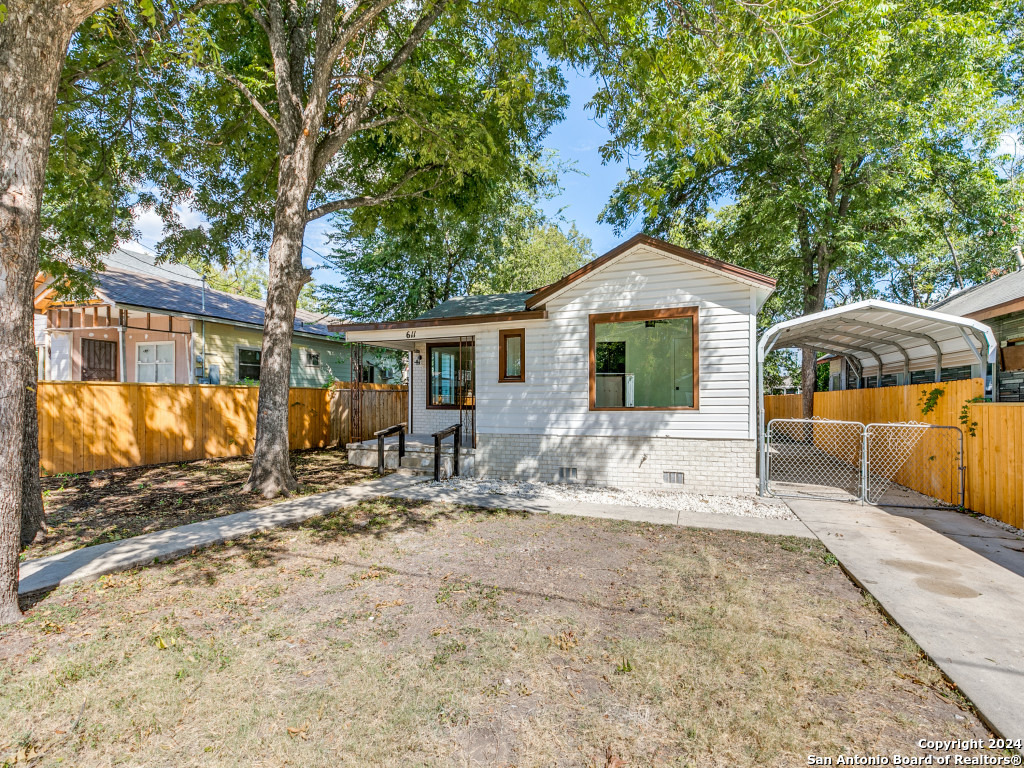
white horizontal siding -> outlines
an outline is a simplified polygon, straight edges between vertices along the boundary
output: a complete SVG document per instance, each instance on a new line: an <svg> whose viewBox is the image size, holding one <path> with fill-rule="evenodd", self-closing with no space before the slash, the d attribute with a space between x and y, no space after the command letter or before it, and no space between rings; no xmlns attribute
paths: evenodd
<svg viewBox="0 0 1024 768"><path fill-rule="evenodd" d="M575 285L547 305L548 321L526 327L526 382L521 384L498 383L498 330L515 325L483 326L476 328L477 384L477 432L484 434L504 433L621 436L639 435L702 438L750 438L752 369L750 328L751 288L647 249L638 249ZM589 411L589 314L678 307L699 307L699 411Z"/></svg>
<svg viewBox="0 0 1024 768"><path fill-rule="evenodd" d="M430 338L474 336L476 348L476 431L481 434L528 434L753 439L754 365L752 354L755 302L752 287L645 247L639 247L572 286L547 304L547 320L425 328L415 331L418 349ZM699 411L589 411L589 318L590 314L694 306L699 310ZM500 329L525 328L525 383L498 383L498 341ZM425 360L412 370L414 431L421 433L443 428L458 419L458 412L426 409ZM405 339L405 331L350 332L349 340L386 343L388 339Z"/></svg>

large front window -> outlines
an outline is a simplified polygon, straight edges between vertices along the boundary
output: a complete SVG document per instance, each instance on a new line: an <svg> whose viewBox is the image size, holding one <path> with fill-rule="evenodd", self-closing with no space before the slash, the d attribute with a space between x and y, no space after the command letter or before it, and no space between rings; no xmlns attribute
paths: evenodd
<svg viewBox="0 0 1024 768"><path fill-rule="evenodd" d="M697 308L679 308L662 310L614 313L591 316L590 348L591 362L591 409L687 409L697 407L697 373L698 369Z"/></svg>
<svg viewBox="0 0 1024 768"><path fill-rule="evenodd" d="M427 407L432 408L471 408L475 405L474 390L474 348L472 344L428 345L428 365Z"/></svg>

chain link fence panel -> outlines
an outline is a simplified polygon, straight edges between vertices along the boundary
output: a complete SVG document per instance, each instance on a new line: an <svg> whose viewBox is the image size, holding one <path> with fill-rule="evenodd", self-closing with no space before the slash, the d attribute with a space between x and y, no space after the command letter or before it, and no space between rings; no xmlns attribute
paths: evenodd
<svg viewBox="0 0 1024 768"><path fill-rule="evenodd" d="M767 491L772 496L850 501L863 500L873 504L924 508L963 506L963 435L958 427L911 423L869 423L816 419L774 419L767 425L765 438Z"/></svg>
<svg viewBox="0 0 1024 768"><path fill-rule="evenodd" d="M909 422L905 423L877 423L867 425L865 429L867 448L864 499L870 503L886 506L927 507L963 505L963 433L958 427Z"/></svg>
<svg viewBox="0 0 1024 768"><path fill-rule="evenodd" d="M767 491L771 496L813 498L848 501L861 499L863 434L864 425L858 422L816 419L774 419L766 427Z"/></svg>

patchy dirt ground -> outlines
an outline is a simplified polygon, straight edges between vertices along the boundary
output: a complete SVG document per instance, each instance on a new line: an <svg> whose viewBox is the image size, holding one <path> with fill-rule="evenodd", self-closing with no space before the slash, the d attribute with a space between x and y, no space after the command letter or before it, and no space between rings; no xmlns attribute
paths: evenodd
<svg viewBox="0 0 1024 768"><path fill-rule="evenodd" d="M183 560L61 588L26 605L27 621L0 631L0 760L37 755L36 765L369 766L806 766L808 754L919 754L917 740L983 737L987 731L910 640L855 588L816 541L598 520L470 510L426 503L377 500L290 528L232 543Z"/></svg>
<svg viewBox="0 0 1024 768"><path fill-rule="evenodd" d="M229 458L184 463L110 470L42 478L44 503L49 530L44 539L25 550L21 559L41 557L80 547L117 540L267 505L285 499L267 500L258 495L240 491L248 476L251 462L246 458ZM372 476L375 470L349 465L344 450L292 452L293 469L300 484L300 496L334 489Z"/></svg>

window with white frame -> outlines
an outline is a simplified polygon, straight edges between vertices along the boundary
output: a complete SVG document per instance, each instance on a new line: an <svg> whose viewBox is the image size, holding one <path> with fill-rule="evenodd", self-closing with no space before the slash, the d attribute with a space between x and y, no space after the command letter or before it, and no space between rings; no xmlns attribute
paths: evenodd
<svg viewBox="0 0 1024 768"><path fill-rule="evenodd" d="M321 363L320 358L320 353L314 350L308 348L304 350L304 362L307 367L319 367Z"/></svg>
<svg viewBox="0 0 1024 768"><path fill-rule="evenodd" d="M242 381L248 380L255 381L259 381L260 376L261 356L261 349L259 348L236 346L237 380Z"/></svg>
<svg viewBox="0 0 1024 768"><path fill-rule="evenodd" d="M140 383L174 383L174 341L160 341L158 342L139 342L136 346L136 353L137 369L136 380Z"/></svg>

